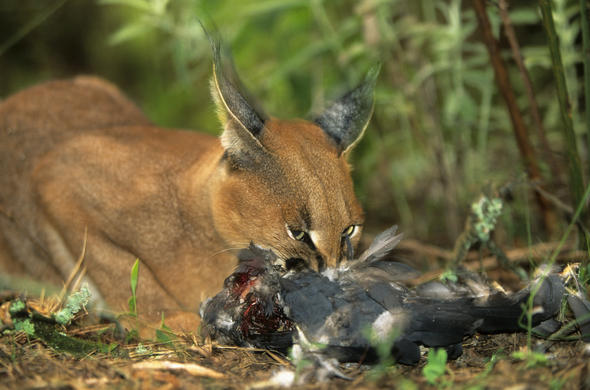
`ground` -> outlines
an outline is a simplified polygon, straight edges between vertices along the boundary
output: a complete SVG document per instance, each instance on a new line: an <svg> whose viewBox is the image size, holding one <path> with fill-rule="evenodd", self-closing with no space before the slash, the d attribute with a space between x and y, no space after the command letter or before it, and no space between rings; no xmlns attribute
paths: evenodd
<svg viewBox="0 0 590 390"><path fill-rule="evenodd" d="M72 324L61 326L46 320L50 313L56 311L57 306L49 300L27 299L25 309L9 318L10 311L19 295L5 292L0 297L0 389L112 389L256 388L272 387L272 380L278 372L298 369L283 355L277 352L219 345L196 334L170 335L164 329L157 337L158 342L139 340L127 331L117 330L115 324L101 321L81 311L74 318ZM579 339L579 333L572 327L571 340L550 341L531 337L532 349L543 353L527 353L527 333L484 335L477 334L463 341L463 354L456 360L447 362L444 372L429 383L423 369L428 364L427 349L417 366L388 364L365 366L357 364L344 365L339 368L349 379L332 378L325 381L309 378L295 387L331 389L349 388L374 389L386 387L405 389L423 388L484 389L590 389L590 346ZM519 282L512 272L500 268L497 262L488 267L486 261L475 261L472 267L468 257L465 265L470 269L483 264L489 277L516 289ZM23 325L28 317L35 325L35 332L14 331L19 314ZM434 271L423 276L436 277L440 272ZM406 245L405 251L416 252L412 245ZM571 252L566 257L568 264L574 257ZM525 353L519 358L513 354L519 351ZM442 257L439 252L433 257ZM510 258L519 258L511 253Z"/></svg>
<svg viewBox="0 0 590 390"><path fill-rule="evenodd" d="M141 389L156 388L173 389L196 388L224 388L263 387L273 374L285 368L292 368L285 358L277 353L203 344L185 339L178 341L175 348L159 345L147 345L152 352L143 356L133 352L138 349L136 343L124 347L132 353L126 358L115 358L104 355L94 354L79 358L56 352L37 340L29 340L22 334L6 335L0 338L0 388L15 389L49 388L56 389L128 388ZM580 341L554 343L548 350L546 363L527 367L525 362L510 357L511 353L526 345L526 336L522 334L501 334L497 335L480 335L464 340L464 353L460 358L447 364L446 372L434 386L428 384L422 372L426 357L416 366L365 367L352 364L342 370L353 380L333 379L320 383L315 382L304 384L299 388L364 388L368 389L390 387L406 389L444 387L448 388L529 389L581 389L590 387L590 362L583 352L584 346ZM148 361L161 363L169 361L195 364L215 371L190 373L185 370L163 369L143 366L139 363ZM221 373L223 377L215 378L215 373ZM495 364L489 362L496 355Z"/></svg>

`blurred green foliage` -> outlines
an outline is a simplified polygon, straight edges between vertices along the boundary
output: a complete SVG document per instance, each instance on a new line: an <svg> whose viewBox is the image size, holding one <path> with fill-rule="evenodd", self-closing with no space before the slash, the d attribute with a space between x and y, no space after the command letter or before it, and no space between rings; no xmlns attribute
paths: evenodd
<svg viewBox="0 0 590 390"><path fill-rule="evenodd" d="M220 129L209 94L210 60L209 47L197 20L213 20L232 49L238 70L244 81L270 114L281 117L306 117L359 81L374 63L383 64L377 85L375 115L363 140L356 148L352 160L358 195L366 208L369 231L397 222L410 236L449 246L459 234L470 205L487 183L501 185L514 180L516 200L501 217L501 241L526 240L530 229L534 241L540 236L539 217L524 177L507 110L497 90L488 54L479 36L475 14L469 1L453 0L240 0L121 0L69 1L47 16L9 47L0 46L0 97L39 81L82 73L94 73L110 79L136 100L154 122L164 126L192 128L217 134ZM551 62L536 2L510 1L510 13L534 87L551 148L558 162L558 172L564 172L559 110L551 70ZM584 125L579 8L577 0L554 0L555 22L560 41L571 102L575 132L582 138ZM3 0L0 11L0 45L8 41L57 1ZM487 10L510 70L511 81L534 144L538 145L523 85L502 32L498 12L492 1ZM539 153L546 189L568 204L569 197L562 173L553 178L543 156ZM581 150L582 158L587 161L587 150Z"/></svg>

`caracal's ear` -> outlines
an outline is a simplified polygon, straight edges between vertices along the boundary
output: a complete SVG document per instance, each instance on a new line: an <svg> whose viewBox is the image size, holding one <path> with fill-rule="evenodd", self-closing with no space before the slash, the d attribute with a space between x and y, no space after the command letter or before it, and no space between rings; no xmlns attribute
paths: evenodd
<svg viewBox="0 0 590 390"><path fill-rule="evenodd" d="M264 152L264 148L259 140L265 126L266 114L257 106L240 80L235 69L230 52L222 44L219 38L207 33L209 38L213 54L213 77L211 83L212 94L217 106L219 116L224 128L221 138L221 142L228 155L238 161L246 157L254 157L259 153Z"/></svg>
<svg viewBox="0 0 590 390"><path fill-rule="evenodd" d="M373 111L374 101L374 88L379 71L379 65L369 71L363 82L334 102L322 113L318 116L314 118L314 122L320 126L336 143L341 154L351 150L354 145L360 140L367 126Z"/></svg>

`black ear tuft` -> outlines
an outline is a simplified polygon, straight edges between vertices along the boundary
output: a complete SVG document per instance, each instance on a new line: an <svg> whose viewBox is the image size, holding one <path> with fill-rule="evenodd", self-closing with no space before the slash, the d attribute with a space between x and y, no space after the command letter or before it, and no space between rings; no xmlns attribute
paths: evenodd
<svg viewBox="0 0 590 390"><path fill-rule="evenodd" d="M210 34L208 34L213 54L214 86L223 107L219 107L226 110L228 114L255 137L259 136L263 128L266 117L264 113L257 105L251 97L249 93L242 83L235 69L230 51L223 46L220 39L214 37Z"/></svg>
<svg viewBox="0 0 590 390"><path fill-rule="evenodd" d="M369 71L363 82L334 102L322 113L313 120L337 143L341 153L348 150L361 138L371 116L373 111L374 100L373 93L380 67L376 66Z"/></svg>
<svg viewBox="0 0 590 390"><path fill-rule="evenodd" d="M217 28L210 22L211 28L206 28L200 23L210 43L213 56L213 76L211 84L212 94L217 106L220 119L224 128L221 138L221 142L225 150L225 156L238 165L249 164L257 160L267 152L260 141L260 137L264 129L267 117L251 97L249 93L242 83L235 69L230 51L224 46Z"/></svg>

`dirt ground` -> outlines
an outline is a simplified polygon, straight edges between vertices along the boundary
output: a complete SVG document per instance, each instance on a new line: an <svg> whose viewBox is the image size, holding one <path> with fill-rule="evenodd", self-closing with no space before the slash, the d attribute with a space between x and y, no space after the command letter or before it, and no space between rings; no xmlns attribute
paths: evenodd
<svg viewBox="0 0 590 390"><path fill-rule="evenodd" d="M28 338L24 332L11 332L0 337L0 388L13 389L125 389L248 388L273 387L269 381L279 371L294 368L284 356L275 352L216 345L209 342L200 341L192 335L186 335L171 343L127 343L122 343L110 354L91 353L85 356L75 357L68 353L58 352L41 341ZM464 354L456 360L448 362L446 372L434 385L428 384L422 371L426 361L425 355L417 366L398 365L369 367L351 363L340 368L351 380L335 379L319 382L312 378L297 388L353 388L370 389L387 387L404 389L423 388L552 389L590 389L590 362L587 345L580 341L561 341L553 343L533 339L533 343L545 342L547 362L519 361L510 355L526 345L526 334L516 334L476 335L463 341ZM97 325L68 331L68 335L95 340L113 341L113 325ZM173 366L170 362L182 363L177 367ZM124 351L125 357L115 357Z"/></svg>
<svg viewBox="0 0 590 390"><path fill-rule="evenodd" d="M81 320L66 328L52 327L58 330L56 337L65 335L88 341L99 347L77 355L61 350L52 339L28 336L25 332L12 330L12 324L0 323L0 389L220 389L277 387L277 383L271 382L279 373L298 369L285 356L277 352L218 345L191 334L159 339L159 343L130 338L128 334L115 331L115 324L101 322L83 314ZM513 353L525 349L527 342L526 333L486 335L475 335L464 340L463 353L458 359L447 362L445 373L430 385L422 371L428 360L426 348L417 366L390 365L365 366L357 364L340 365L340 369L349 379L332 378L322 382L310 376L303 382L295 382L295 387L309 389L356 388L365 389L388 388L411 389L426 388L477 389L590 389L590 345L579 340L579 333L573 332L573 341L551 341L532 338L532 347L546 353L527 355L547 358L539 360L514 358ZM513 274L493 266L486 273L491 279L516 288L518 283ZM15 294L0 294L0 320L5 319L7 304L16 298ZM306 370L295 378L303 378ZM428 277L437 277L435 272ZM568 262L574 258L568 255ZM33 300L30 307L36 307Z"/></svg>

